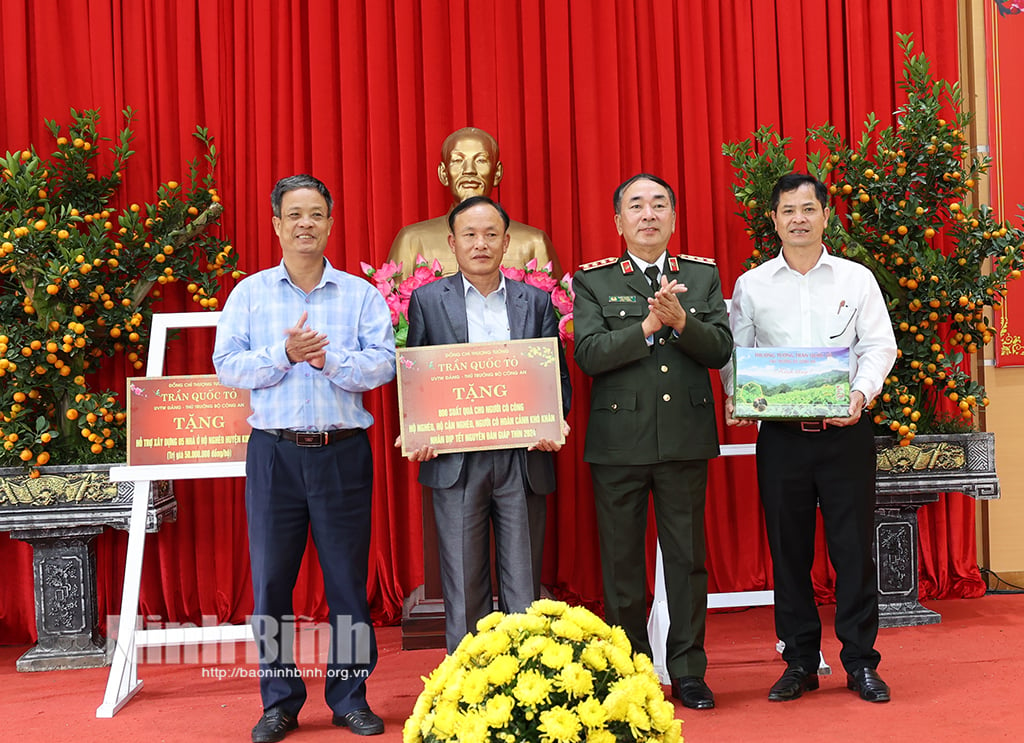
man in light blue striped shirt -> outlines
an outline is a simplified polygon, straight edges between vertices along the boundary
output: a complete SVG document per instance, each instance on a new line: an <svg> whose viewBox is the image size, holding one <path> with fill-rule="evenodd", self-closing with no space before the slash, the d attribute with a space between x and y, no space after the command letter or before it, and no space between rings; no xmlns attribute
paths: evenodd
<svg viewBox="0 0 1024 743"><path fill-rule="evenodd" d="M239 283L227 300L218 325L213 361L222 384L251 390L252 426L246 461L246 502L254 598L253 627L260 653L260 686L264 713L252 732L252 743L275 743L298 726L297 716L306 698L305 686L292 656L293 590L310 529L317 547L331 619L331 642L324 692L335 723L363 736L383 733L383 722L366 703L365 682L376 662L377 652L366 594L371 517L372 457L366 430L374 421L361 402L363 393L389 382L395 376L395 348L389 308L370 283L334 268L323 256L332 225L330 192L322 182L305 174L279 180L272 193L273 223L284 254L280 265L254 274Z"/></svg>

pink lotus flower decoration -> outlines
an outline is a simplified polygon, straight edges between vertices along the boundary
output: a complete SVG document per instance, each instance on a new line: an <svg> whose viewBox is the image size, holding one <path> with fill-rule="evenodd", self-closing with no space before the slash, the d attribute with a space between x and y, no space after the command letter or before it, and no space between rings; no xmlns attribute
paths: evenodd
<svg viewBox="0 0 1024 743"><path fill-rule="evenodd" d="M442 266L436 258L430 265L422 255L418 255L412 275L400 282L396 281L402 272L402 263L388 262L377 268L360 261L360 268L383 296L389 307L395 334L396 347L405 347L408 330L408 305L413 290L442 277ZM502 273L509 279L521 281L541 289L551 295L552 304L559 322L559 336L564 344L573 340L572 308L574 296L570 274L566 273L559 281L551 275L552 266L550 262L538 270L536 259L532 259L524 268L501 267Z"/></svg>

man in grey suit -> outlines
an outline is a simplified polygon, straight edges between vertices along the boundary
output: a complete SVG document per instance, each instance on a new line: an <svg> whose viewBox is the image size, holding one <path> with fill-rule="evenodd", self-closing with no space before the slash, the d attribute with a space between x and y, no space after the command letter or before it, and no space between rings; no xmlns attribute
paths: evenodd
<svg viewBox="0 0 1024 743"><path fill-rule="evenodd" d="M449 654L491 609L490 528L493 523L499 592L499 608L504 612L522 612L537 597L547 495L555 489L553 453L561 446L545 438L526 448L438 454L428 445L408 455L410 460L421 462L418 482L433 489L433 502L438 531L442 587L446 617L446 643ZM499 204L483 196L463 200L448 216L449 242L460 272L414 290L410 301L408 346L501 341L558 336L557 323L548 293L504 276L499 267L509 244L509 216ZM559 348L563 415L569 411L571 388L564 355Z"/></svg>

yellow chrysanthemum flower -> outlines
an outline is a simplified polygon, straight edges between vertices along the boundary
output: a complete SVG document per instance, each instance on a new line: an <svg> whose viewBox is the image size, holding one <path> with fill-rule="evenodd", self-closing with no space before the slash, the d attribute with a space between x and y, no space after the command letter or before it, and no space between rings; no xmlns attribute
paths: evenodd
<svg viewBox="0 0 1024 743"><path fill-rule="evenodd" d="M494 729L499 729L505 727L510 721L515 702L511 697L506 694L498 694L488 699L482 712L484 718L489 728Z"/></svg>
<svg viewBox="0 0 1024 743"><path fill-rule="evenodd" d="M623 650L617 646L613 645L608 645L604 648L607 659L616 672L621 676L626 677L634 673L635 669L629 652Z"/></svg>
<svg viewBox="0 0 1024 743"><path fill-rule="evenodd" d="M512 693L516 700L528 707L534 707L547 700L551 690L551 681L542 674L534 670L527 670L520 673L517 678Z"/></svg>
<svg viewBox="0 0 1024 743"><path fill-rule="evenodd" d="M655 700L649 701L647 709L653 726L658 731L665 732L675 721L675 712L674 705L662 697L661 700Z"/></svg>
<svg viewBox="0 0 1024 743"><path fill-rule="evenodd" d="M550 626L551 630L555 635L574 641L581 641L585 635L583 630L577 623L563 617L552 621Z"/></svg>
<svg viewBox="0 0 1024 743"><path fill-rule="evenodd" d="M496 629L503 631L514 637L525 635L546 634L549 624L549 619L543 616L530 614L509 614L497 625Z"/></svg>
<svg viewBox="0 0 1024 743"><path fill-rule="evenodd" d="M504 654L496 657L486 666L487 677L490 684L497 686L503 686L511 681L519 670L520 666L518 660L514 657L508 654Z"/></svg>
<svg viewBox="0 0 1024 743"><path fill-rule="evenodd" d="M542 740L546 743L572 743L576 740L581 727L579 719L577 715L563 706L559 706L540 712L540 722L538 729L542 735Z"/></svg>
<svg viewBox="0 0 1024 743"><path fill-rule="evenodd" d="M527 660L540 654L548 647L551 642L550 638L540 635L534 635L524 639L517 650L517 656L523 660Z"/></svg>
<svg viewBox="0 0 1024 743"><path fill-rule="evenodd" d="M652 661L646 654L638 653L633 656L633 662L636 673L643 674L655 674L655 669Z"/></svg>
<svg viewBox="0 0 1024 743"><path fill-rule="evenodd" d="M451 701L456 701L461 697L462 689L462 685L467 672L465 668L459 667L452 672L445 686L440 691L439 695L441 699Z"/></svg>
<svg viewBox="0 0 1024 743"><path fill-rule="evenodd" d="M488 726L482 714L475 711L470 711L463 714L459 715L458 721L457 734L459 743L478 743L488 739Z"/></svg>
<svg viewBox="0 0 1024 743"><path fill-rule="evenodd" d="M495 611L482 618L477 623L476 628L478 635L486 632L498 625L505 616L502 612Z"/></svg>
<svg viewBox="0 0 1024 743"><path fill-rule="evenodd" d="M579 663L572 662L565 665L556 677L556 686L567 693L570 698L581 698L593 694L594 684L593 676L585 666Z"/></svg>
<svg viewBox="0 0 1024 743"><path fill-rule="evenodd" d="M452 735L459 718L457 704L446 700L440 700L437 705L433 721L432 733L443 739Z"/></svg>
<svg viewBox="0 0 1024 743"><path fill-rule="evenodd" d="M424 692L434 695L444 688L451 674L458 665L457 661L452 656L448 656L442 662L424 681Z"/></svg>
<svg viewBox="0 0 1024 743"><path fill-rule="evenodd" d="M423 740L419 730L420 720L414 716L410 716L405 722L403 726L403 742L408 743L418 743Z"/></svg>
<svg viewBox="0 0 1024 743"><path fill-rule="evenodd" d="M578 606L569 606L563 614L562 618L573 623L582 628L586 635L592 635L604 639L610 637L611 629L605 622L584 607Z"/></svg>
<svg viewBox="0 0 1024 743"><path fill-rule="evenodd" d="M562 602L549 599L540 599L532 603L527 609L527 614L541 614L555 617L560 616L566 611L566 605Z"/></svg>
<svg viewBox="0 0 1024 743"><path fill-rule="evenodd" d="M609 720L616 720L625 721L631 701L625 692L620 689L612 689L604 699L602 705L607 715Z"/></svg>
<svg viewBox="0 0 1024 743"><path fill-rule="evenodd" d="M540 660L543 665L552 669L558 669L562 668L573 660L574 650L571 645L558 644L549 638L545 638L549 640L547 645L540 654Z"/></svg>
<svg viewBox="0 0 1024 743"><path fill-rule="evenodd" d="M635 737L639 737L650 731L651 727L651 720L644 707L635 703L629 705L626 714L626 721L629 725L631 732Z"/></svg>
<svg viewBox="0 0 1024 743"><path fill-rule="evenodd" d="M601 729L589 731L586 739L586 743L617 743L617 740L614 734L607 730Z"/></svg>
<svg viewBox="0 0 1024 743"><path fill-rule="evenodd" d="M483 701L489 689L489 681L487 669L481 668L473 668L466 673L461 686L461 701L466 704L470 705L474 705Z"/></svg>
<svg viewBox="0 0 1024 743"><path fill-rule="evenodd" d="M605 654L603 645L599 642L591 642L585 647L581 653L581 661L590 668L596 671L604 671L608 666L607 658Z"/></svg>
<svg viewBox="0 0 1024 743"><path fill-rule="evenodd" d="M608 718L607 713L599 700L593 697L591 697L581 702L575 709L582 723L588 728L600 728L607 722Z"/></svg>
<svg viewBox="0 0 1024 743"><path fill-rule="evenodd" d="M610 641L614 646L627 653L632 655L632 646L624 630L618 626L613 626L611 629Z"/></svg>
<svg viewBox="0 0 1024 743"><path fill-rule="evenodd" d="M683 743L683 738L681 730L681 720L673 720L672 724L664 731L662 738L662 743Z"/></svg>

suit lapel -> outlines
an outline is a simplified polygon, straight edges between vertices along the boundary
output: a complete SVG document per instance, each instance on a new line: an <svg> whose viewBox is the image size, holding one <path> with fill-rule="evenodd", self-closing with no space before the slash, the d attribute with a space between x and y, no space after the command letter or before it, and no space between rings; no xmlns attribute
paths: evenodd
<svg viewBox="0 0 1024 743"><path fill-rule="evenodd" d="M515 340L527 338L527 325L530 313L530 307L523 284L506 278L506 308L508 315L510 339Z"/></svg>
<svg viewBox="0 0 1024 743"><path fill-rule="evenodd" d="M443 280L447 282L441 294L441 302L448 318L454 338L453 342L463 343L468 342L468 326L465 301L463 278L460 272Z"/></svg>

